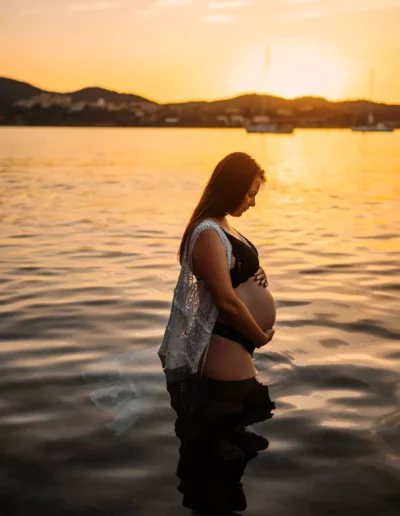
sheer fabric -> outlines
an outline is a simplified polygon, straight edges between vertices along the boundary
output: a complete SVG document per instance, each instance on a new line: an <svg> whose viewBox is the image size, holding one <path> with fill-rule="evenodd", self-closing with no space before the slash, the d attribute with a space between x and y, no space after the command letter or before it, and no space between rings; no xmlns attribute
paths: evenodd
<svg viewBox="0 0 400 516"><path fill-rule="evenodd" d="M228 238L218 224L211 219L206 219L195 227L186 245L180 273L174 292L171 310L162 343L158 351L166 377L167 383L184 380L199 375L201 361L207 350L213 328L218 316L219 311L215 304L211 293L207 290L203 279L197 280L192 271L192 257L193 249L197 239L201 232L207 229L213 229L218 232L226 250L228 271L231 266L232 246Z"/></svg>

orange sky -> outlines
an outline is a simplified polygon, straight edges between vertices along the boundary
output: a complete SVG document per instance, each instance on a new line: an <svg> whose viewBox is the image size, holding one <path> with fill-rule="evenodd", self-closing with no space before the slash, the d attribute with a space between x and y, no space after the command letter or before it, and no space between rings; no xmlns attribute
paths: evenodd
<svg viewBox="0 0 400 516"><path fill-rule="evenodd" d="M400 104L400 74L398 65L400 53L400 0L11 0L2 0L0 7L0 75L26 81L44 89L65 92L89 86L99 86L123 92L137 93L160 102L223 98L246 92L266 90L272 94L288 97L316 95L332 99L369 97L369 69L375 69L374 100ZM271 48L269 74L266 78L264 67L266 46Z"/></svg>

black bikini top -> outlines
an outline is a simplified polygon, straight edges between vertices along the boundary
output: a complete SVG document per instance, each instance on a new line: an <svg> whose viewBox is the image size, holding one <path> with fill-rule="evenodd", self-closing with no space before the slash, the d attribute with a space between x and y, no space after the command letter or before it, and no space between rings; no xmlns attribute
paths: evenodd
<svg viewBox="0 0 400 516"><path fill-rule="evenodd" d="M235 263L233 269L230 269L230 274L233 288L235 288L242 283L244 283L259 270L259 263L258 252L255 246L245 237L238 232L250 245L250 247L241 240L223 230L232 245L232 254L235 258Z"/></svg>
<svg viewBox="0 0 400 516"><path fill-rule="evenodd" d="M245 283L248 279L256 273L259 268L259 263L258 252L255 246L245 237L238 232L248 243L248 245L241 240L235 237L221 228L228 238L232 246L232 255L235 259L234 267L230 270L230 274L233 288L238 287L241 283ZM199 281L202 278L196 277Z"/></svg>

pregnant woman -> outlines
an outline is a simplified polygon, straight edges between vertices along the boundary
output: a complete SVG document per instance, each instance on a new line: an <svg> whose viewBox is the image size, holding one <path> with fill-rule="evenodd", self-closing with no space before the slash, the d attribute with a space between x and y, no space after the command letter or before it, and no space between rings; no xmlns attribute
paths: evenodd
<svg viewBox="0 0 400 516"><path fill-rule="evenodd" d="M228 223L227 216L240 217L249 209L255 207L255 200L261 185L266 181L264 171L256 161L245 153L236 152L227 156L219 162L211 176L184 232L179 251L179 258L182 268L175 290L171 313L159 353L170 389L176 389L176 382L186 381L184 390L187 390L187 379L192 378L200 379L202 398L206 404L209 414L238 414L257 404L268 411L275 406L269 398L268 389L257 381L253 358L254 350L268 344L273 337L276 312L274 300L267 287L267 279L260 265L257 248Z"/></svg>

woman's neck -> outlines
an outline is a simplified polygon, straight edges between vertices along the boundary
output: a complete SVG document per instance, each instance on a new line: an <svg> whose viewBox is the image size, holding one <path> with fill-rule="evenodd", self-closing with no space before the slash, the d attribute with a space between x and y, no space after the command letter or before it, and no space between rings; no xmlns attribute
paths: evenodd
<svg viewBox="0 0 400 516"><path fill-rule="evenodd" d="M228 230L232 230L232 229L229 225L227 220L226 217L209 217L214 220L224 229Z"/></svg>

